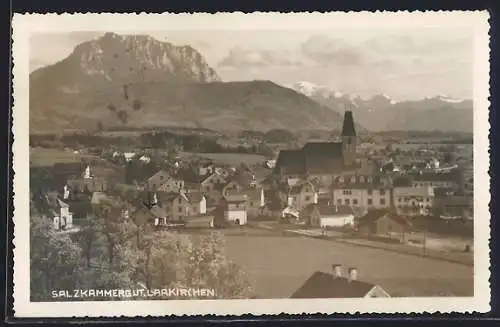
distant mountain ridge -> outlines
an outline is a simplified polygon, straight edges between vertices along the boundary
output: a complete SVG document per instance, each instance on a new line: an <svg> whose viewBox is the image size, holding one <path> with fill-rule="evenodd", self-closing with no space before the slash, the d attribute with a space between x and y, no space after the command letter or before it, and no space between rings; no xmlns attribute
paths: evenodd
<svg viewBox="0 0 500 327"><path fill-rule="evenodd" d="M145 36L130 35L122 36L111 32L97 39L79 44L67 58L53 65L41 68L30 74L30 133L82 130L93 131L103 129L129 126L135 128L166 126L180 126L204 128L215 130L242 130L246 129L265 130L280 128L292 130L317 129L331 130L340 129L343 115L321 105L302 94L268 81L234 82L223 83L213 68L209 66L199 52L188 46L180 47Z"/></svg>
<svg viewBox="0 0 500 327"><path fill-rule="evenodd" d="M464 100L454 99L444 95L439 95L418 100L396 102L387 95L383 94L375 95L365 100L358 96L347 95L323 85L318 85L308 82L298 82L287 86L306 95L317 102L339 112L343 112L346 108L350 108L354 111L356 121L369 130L375 132L379 131L400 130L431 131L437 130L446 131L453 131L472 132L473 126L473 100Z"/></svg>

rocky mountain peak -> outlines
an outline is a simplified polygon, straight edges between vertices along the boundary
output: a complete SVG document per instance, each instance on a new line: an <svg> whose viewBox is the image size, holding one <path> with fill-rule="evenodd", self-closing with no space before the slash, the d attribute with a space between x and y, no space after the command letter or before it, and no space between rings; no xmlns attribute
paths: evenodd
<svg viewBox="0 0 500 327"><path fill-rule="evenodd" d="M101 37L78 45L68 59L79 67L80 72L86 75L109 81L128 80L132 83L136 81L140 82L150 80L164 80L170 78L180 81L204 83L208 82L221 81L215 70L210 67L199 52L188 46L176 46L170 43L160 41L148 35L120 35L115 33L107 32Z"/></svg>

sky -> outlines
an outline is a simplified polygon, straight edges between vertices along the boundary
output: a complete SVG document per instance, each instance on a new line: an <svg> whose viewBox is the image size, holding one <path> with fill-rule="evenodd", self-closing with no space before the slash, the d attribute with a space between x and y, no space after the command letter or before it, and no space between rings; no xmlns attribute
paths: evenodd
<svg viewBox="0 0 500 327"><path fill-rule="evenodd" d="M224 81L245 80L267 80L286 85L301 81L328 86L335 90L352 95L359 95L365 98L377 94L386 94L397 101L419 99L427 96L444 95L459 99L472 98L473 77L473 31L464 27L408 27L396 29L371 29L293 30L211 30L131 31L126 34L147 34L159 40L177 45L189 45L198 50ZM30 70L54 63L67 57L77 44L99 37L104 32L81 32L33 34L30 40Z"/></svg>

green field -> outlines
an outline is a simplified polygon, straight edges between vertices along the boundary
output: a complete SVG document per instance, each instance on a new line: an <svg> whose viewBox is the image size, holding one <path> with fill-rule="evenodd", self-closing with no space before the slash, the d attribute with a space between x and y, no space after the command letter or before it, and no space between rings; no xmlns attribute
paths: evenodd
<svg viewBox="0 0 500 327"><path fill-rule="evenodd" d="M473 296L473 282L474 274L473 267L469 266L387 251L379 249L374 249L304 237L288 237L276 235L225 235L228 255L232 260L240 264L254 281L255 290L259 298L288 298L317 270L329 272L333 263L345 265L345 271L349 267L358 267L360 279L380 285L394 297L413 296Z"/></svg>
<svg viewBox="0 0 500 327"><path fill-rule="evenodd" d="M56 163L67 163L80 162L83 157L88 158L93 157L89 155L77 154L73 153L73 151L69 150L54 149L44 148L30 148L30 167L45 166L51 166Z"/></svg>

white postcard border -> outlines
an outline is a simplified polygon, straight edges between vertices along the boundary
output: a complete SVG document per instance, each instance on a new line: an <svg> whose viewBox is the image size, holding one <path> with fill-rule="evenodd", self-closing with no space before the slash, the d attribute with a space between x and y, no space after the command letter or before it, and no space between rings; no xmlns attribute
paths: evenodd
<svg viewBox="0 0 500 327"><path fill-rule="evenodd" d="M421 12L293 13L289 14L269 13L167 14L39 14L13 15L13 72L14 98L13 119L14 215L14 308L16 317L86 317L195 315L290 314L315 313L385 313L486 312L490 310L489 209L490 194L489 159L489 124L488 120L489 96L489 15L487 11L464 12L455 11L451 12ZM233 30L266 29L282 30L387 27L396 25L401 27L442 26L461 26L473 28L475 33L474 54L474 204L475 208L474 241L474 297L361 299L332 299L200 300L93 302L29 302L29 173L29 117L29 35L34 32L101 31L123 32L131 28L137 31L137 26L146 31L159 30L166 31L174 29L201 30L205 29L220 30L229 28Z"/></svg>

